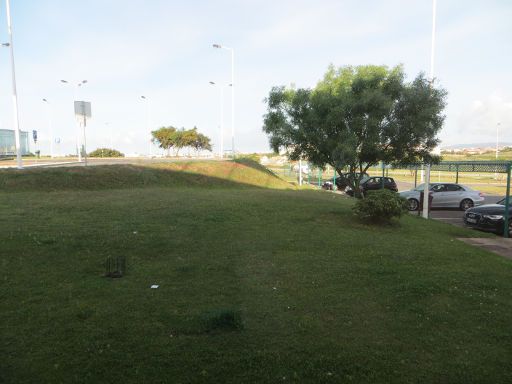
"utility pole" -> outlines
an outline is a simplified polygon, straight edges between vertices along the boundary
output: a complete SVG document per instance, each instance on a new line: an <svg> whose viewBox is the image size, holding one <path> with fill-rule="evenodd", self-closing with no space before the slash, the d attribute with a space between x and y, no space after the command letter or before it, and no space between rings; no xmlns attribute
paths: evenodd
<svg viewBox="0 0 512 384"><path fill-rule="evenodd" d="M435 38L436 16L436 10L437 0L433 0L432 28L431 50L430 73L430 86L433 87L434 77L434 69L435 47ZM431 165L427 163L425 174L424 192L423 207L423 218L429 219L429 207L430 179L430 175Z"/></svg>
<svg viewBox="0 0 512 384"><path fill-rule="evenodd" d="M9 42L1 45L11 48L10 49L11 66L12 84L13 114L13 117L15 136L16 156L17 162L17 168L22 170L23 166L22 160L21 145L19 123L19 117L17 95L16 81L15 70L14 51L13 46L13 37L11 17L10 6L10 0L6 0L6 12L8 31L9 38Z"/></svg>

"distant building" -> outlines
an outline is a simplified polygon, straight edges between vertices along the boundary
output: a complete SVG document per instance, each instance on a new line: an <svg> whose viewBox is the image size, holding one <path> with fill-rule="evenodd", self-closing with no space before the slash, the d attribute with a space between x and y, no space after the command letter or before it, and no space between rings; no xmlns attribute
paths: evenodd
<svg viewBox="0 0 512 384"><path fill-rule="evenodd" d="M15 138L15 134L14 130L0 129L0 156L16 156ZM28 132L24 131L20 131L20 141L21 151L22 155L27 155L29 152L29 137Z"/></svg>

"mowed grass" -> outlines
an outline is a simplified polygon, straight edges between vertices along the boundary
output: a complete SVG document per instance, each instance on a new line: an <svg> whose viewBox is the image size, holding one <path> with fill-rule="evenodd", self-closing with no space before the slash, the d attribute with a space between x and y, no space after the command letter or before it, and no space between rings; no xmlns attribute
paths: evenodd
<svg viewBox="0 0 512 384"><path fill-rule="evenodd" d="M52 191L44 185L45 172L79 172L75 169L38 171L39 191L30 182L5 184L12 174L3 174L4 184L21 192L0 192L1 235L0 306L0 383L274 383L278 382L317 383L342 382L367 383L415 382L458 383L512 381L512 277L512 262L454 239L475 234L467 230L406 215L398 225L377 228L358 222L351 213L352 200L323 191L291 190L253 163L237 164L247 172L259 172L263 184L236 183L220 177L222 168L234 165L219 163L210 165L217 176L199 184L165 181L164 186L122 183L109 190L101 180L114 172L110 166L93 169L98 187L84 186L78 177L68 190ZM106 257L126 256L128 271L122 279L104 278ZM176 174L162 166L160 177L197 179L199 173ZM131 169L117 168L117 179L128 179ZM276 182L274 189L264 187Z"/></svg>

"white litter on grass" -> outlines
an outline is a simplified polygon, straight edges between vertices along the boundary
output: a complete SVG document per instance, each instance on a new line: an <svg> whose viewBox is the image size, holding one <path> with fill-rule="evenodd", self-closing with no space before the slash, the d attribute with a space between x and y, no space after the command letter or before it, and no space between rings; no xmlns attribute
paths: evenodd
<svg viewBox="0 0 512 384"><path fill-rule="evenodd" d="M151 287L149 288L154 289L158 289L159 287L159 285L151 285Z"/></svg>

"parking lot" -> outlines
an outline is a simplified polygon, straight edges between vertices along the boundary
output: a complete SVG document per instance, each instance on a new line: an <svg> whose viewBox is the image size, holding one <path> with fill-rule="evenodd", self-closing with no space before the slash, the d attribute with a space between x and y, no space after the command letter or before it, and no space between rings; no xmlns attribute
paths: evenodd
<svg viewBox="0 0 512 384"><path fill-rule="evenodd" d="M463 221L463 214L464 212L458 209L435 209L431 211L431 218L441 221L460 226L464 226ZM505 196L493 195L484 195L485 199L483 204L494 204L500 200ZM405 182L397 182L397 184L399 191L403 191L408 190L414 188L414 184ZM411 214L417 215L419 212L411 212Z"/></svg>
<svg viewBox="0 0 512 384"><path fill-rule="evenodd" d="M463 221L463 216L464 212L458 209L435 209L431 211L431 218L441 221L460 226L464 226ZM485 199L484 204L493 204L502 199L504 196L490 195L484 195ZM412 214L419 214L416 212L412 212Z"/></svg>

